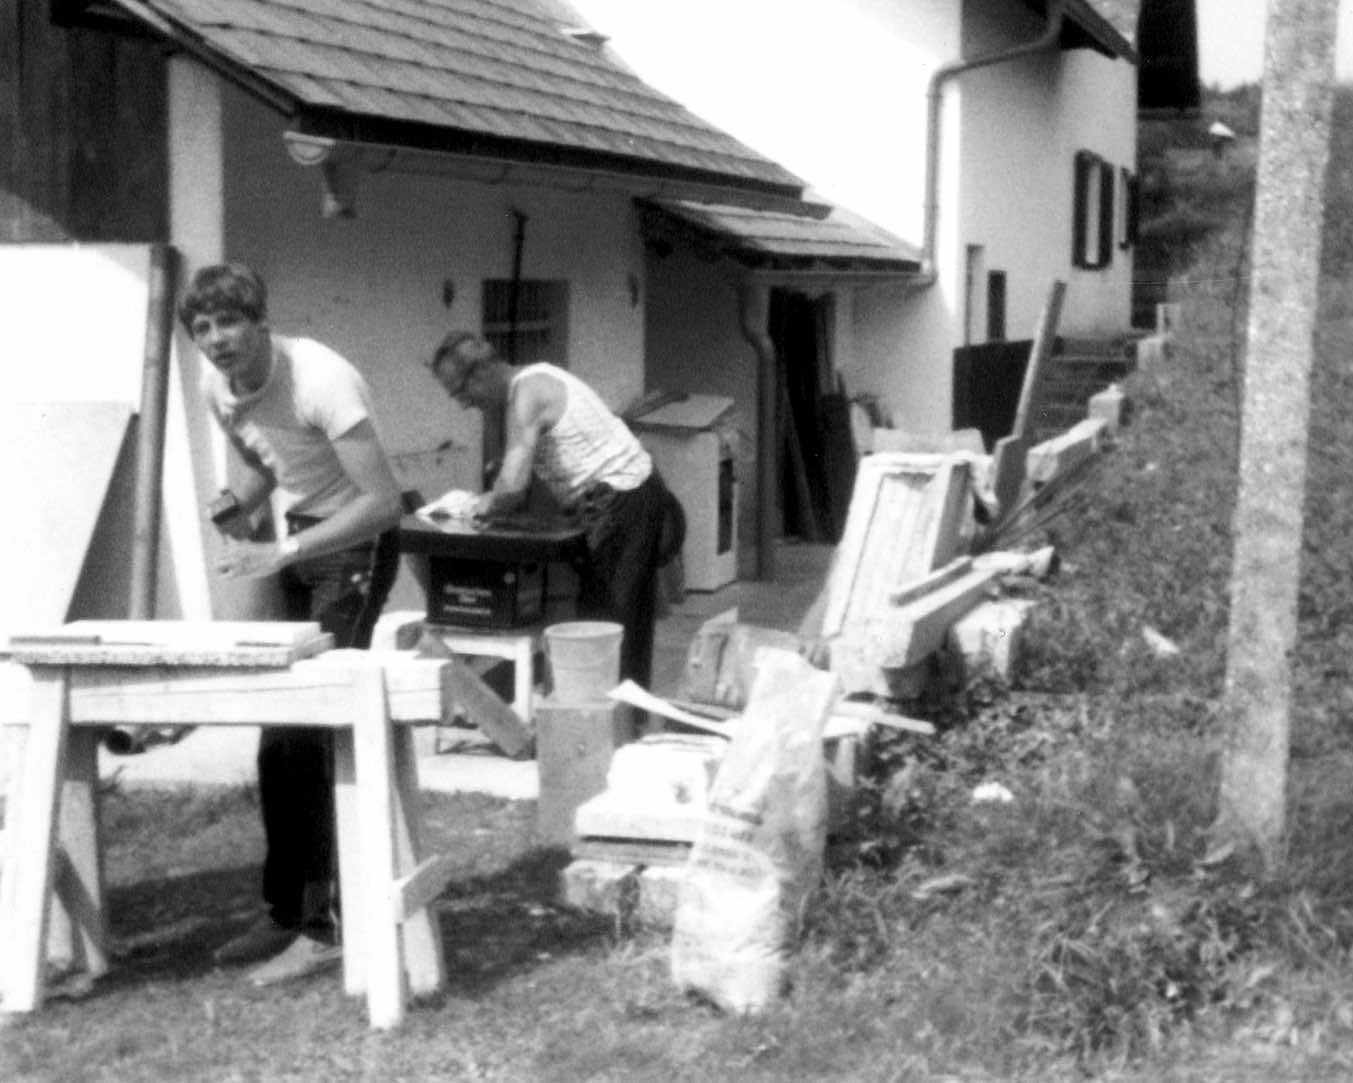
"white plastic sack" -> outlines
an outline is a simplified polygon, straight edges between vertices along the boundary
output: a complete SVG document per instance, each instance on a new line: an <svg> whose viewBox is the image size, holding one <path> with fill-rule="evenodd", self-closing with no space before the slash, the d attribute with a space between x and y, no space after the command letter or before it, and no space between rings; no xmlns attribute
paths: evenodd
<svg viewBox="0 0 1353 1083"><path fill-rule="evenodd" d="M681 888L675 918L671 960L673 978L679 986L700 992L727 1011L743 1014L761 1011L783 990L788 954L797 935L802 905L820 876L826 839L827 805L822 733L839 690L835 675L816 669L793 651L765 647L757 651L751 695L713 782L708 808L695 841Z"/></svg>

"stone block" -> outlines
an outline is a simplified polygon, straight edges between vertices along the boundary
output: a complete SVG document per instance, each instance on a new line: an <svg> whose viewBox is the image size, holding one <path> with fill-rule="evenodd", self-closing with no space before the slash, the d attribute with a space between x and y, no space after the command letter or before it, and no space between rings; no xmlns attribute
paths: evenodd
<svg viewBox="0 0 1353 1083"><path fill-rule="evenodd" d="M681 885L687 873L686 867L654 867L644 868L639 872L637 902L634 916L639 924L649 928L664 929L673 927L680 896Z"/></svg>
<svg viewBox="0 0 1353 1083"><path fill-rule="evenodd" d="M559 891L560 902L573 908L602 914L619 915L632 908L639 892L638 879L640 867L633 865L583 859L572 862L560 872Z"/></svg>
<svg viewBox="0 0 1353 1083"><path fill-rule="evenodd" d="M1113 384L1090 397L1087 406L1087 414L1089 418L1102 420L1105 424L1105 435L1112 440L1129 419L1129 405L1127 396L1118 384Z"/></svg>
<svg viewBox="0 0 1353 1083"><path fill-rule="evenodd" d="M949 632L949 650L960 659L964 679L969 680L984 674L1003 680L1010 680L1018 661L1023 628L1036 602L1026 599L1004 598L983 602L952 625Z"/></svg>

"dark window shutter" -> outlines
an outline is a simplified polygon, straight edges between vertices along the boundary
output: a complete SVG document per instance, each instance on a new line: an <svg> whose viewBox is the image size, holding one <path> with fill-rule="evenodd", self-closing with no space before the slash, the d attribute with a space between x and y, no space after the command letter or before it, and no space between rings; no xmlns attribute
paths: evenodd
<svg viewBox="0 0 1353 1083"><path fill-rule="evenodd" d="M1125 250L1133 247L1137 243L1139 218L1139 186L1136 176L1124 168L1122 174L1122 182L1124 206L1124 233L1119 246Z"/></svg>
<svg viewBox="0 0 1353 1083"><path fill-rule="evenodd" d="M1100 269L1109 266L1112 261L1115 218L1114 211L1115 204L1114 197L1116 176L1114 168L1109 163L1101 162L1099 172L1100 192L1098 249L1095 266Z"/></svg>
<svg viewBox="0 0 1353 1083"><path fill-rule="evenodd" d="M1088 238L1088 214L1091 177L1096 157L1088 151L1078 151L1074 159L1073 239L1072 266L1080 268L1088 267L1085 256Z"/></svg>

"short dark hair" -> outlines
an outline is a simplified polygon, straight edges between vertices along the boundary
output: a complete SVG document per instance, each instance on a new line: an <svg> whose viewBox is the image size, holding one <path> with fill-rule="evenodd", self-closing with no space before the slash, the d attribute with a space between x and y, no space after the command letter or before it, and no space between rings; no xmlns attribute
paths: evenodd
<svg viewBox="0 0 1353 1083"><path fill-rule="evenodd" d="M436 374L441 365L448 360L453 361L459 366L475 367L496 357L496 352L490 343L481 335L472 331L461 330L449 333L437 347L429 364L431 371Z"/></svg>
<svg viewBox="0 0 1353 1083"><path fill-rule="evenodd" d="M191 333L193 318L202 313L238 312L254 322L261 322L267 319L267 288L261 277L253 269L242 263L232 262L203 267L193 275L189 287L179 304L178 317L185 330Z"/></svg>

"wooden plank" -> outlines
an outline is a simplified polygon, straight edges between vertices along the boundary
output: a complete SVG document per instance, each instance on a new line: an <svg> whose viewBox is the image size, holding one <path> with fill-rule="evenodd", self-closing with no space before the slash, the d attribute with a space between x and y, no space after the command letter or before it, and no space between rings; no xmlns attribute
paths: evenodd
<svg viewBox="0 0 1353 1083"><path fill-rule="evenodd" d="M803 452L803 443L800 437L786 385L781 379L779 383L780 397L780 408L779 417L782 430L781 435L788 453L790 473L793 482L796 502L806 542L817 543L822 539L822 532L819 525Z"/></svg>
<svg viewBox="0 0 1353 1083"><path fill-rule="evenodd" d="M692 848L690 843L653 840L627 840L607 838L584 837L577 840L571 848L571 853L575 858L613 863L621 865L658 866L682 866L686 864Z"/></svg>
<svg viewBox="0 0 1353 1083"><path fill-rule="evenodd" d="M29 664L53 665L282 667L332 648L334 638L312 622L76 621L56 628L16 631L9 640L13 660Z"/></svg>
<svg viewBox="0 0 1353 1083"><path fill-rule="evenodd" d="M1026 477L1029 483L1036 485L1049 483L1100 452L1107 424L1102 418L1087 418L1060 435L1030 448L1027 455Z"/></svg>
<svg viewBox="0 0 1353 1083"><path fill-rule="evenodd" d="M950 561L957 554L963 520L969 509L969 483L972 462L962 457L951 456L946 458L927 491L929 519L925 521L925 531L920 546L921 572L927 573Z"/></svg>
<svg viewBox="0 0 1353 1083"><path fill-rule="evenodd" d="M830 669L840 677L844 693L865 692L883 695L893 694L885 671L901 671L922 661L941 646L952 623L982 600L999 574L991 569L970 572L949 584L909 604L881 610L869 621L854 628L831 644Z"/></svg>
<svg viewBox="0 0 1353 1083"><path fill-rule="evenodd" d="M1001 518L1009 516L1015 505L1025 477L1025 459L1031 440L1029 421L1048 362L1055 345L1056 333L1065 292L1065 282L1054 281L1041 314L1025 373L1015 419L1010 435L997 441L993 451L992 477L994 491Z"/></svg>
<svg viewBox="0 0 1353 1083"><path fill-rule="evenodd" d="M914 433L909 431L889 428L877 428L872 431L872 448L876 452L931 453L946 454L956 452L965 452L984 457L987 452L980 430L976 428L965 428L946 433Z"/></svg>
<svg viewBox="0 0 1353 1083"><path fill-rule="evenodd" d="M459 864L455 856L443 854L424 859L408 874L395 880L396 915L400 921L404 921L424 910L441 894L454 876Z"/></svg>
<svg viewBox="0 0 1353 1083"><path fill-rule="evenodd" d="M392 721L403 724L449 721L457 698L448 660L418 658L407 652L387 652L340 649L298 662L288 669L255 669L198 667L92 668L76 671L71 680L70 714L74 724L225 725L293 724L342 727L349 716L347 666L373 661L385 670ZM0 714L0 723L19 724L20 719Z"/></svg>
<svg viewBox="0 0 1353 1083"><path fill-rule="evenodd" d="M903 605L920 598L948 584L971 571L973 560L969 557L962 557L952 561L921 579L914 582L901 590L892 592L889 596L889 601L895 605Z"/></svg>
<svg viewBox="0 0 1353 1083"><path fill-rule="evenodd" d="M831 716L828 723L828 733L832 730L834 720L841 718L847 718L900 731L929 736L936 732L934 724L924 720L911 718L884 709L875 704L840 700L833 706Z"/></svg>
<svg viewBox="0 0 1353 1083"><path fill-rule="evenodd" d="M459 660L450 649L433 635L426 635L420 643L419 652L436 657L445 664L444 687L449 697L443 721L449 724L454 718L452 702L462 710L466 718L486 735L509 757L523 756L532 746L532 734L509 706L468 666Z"/></svg>

